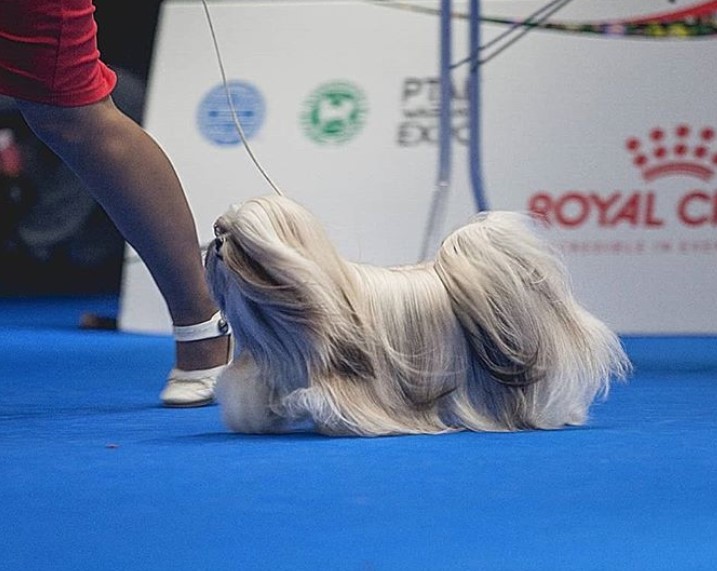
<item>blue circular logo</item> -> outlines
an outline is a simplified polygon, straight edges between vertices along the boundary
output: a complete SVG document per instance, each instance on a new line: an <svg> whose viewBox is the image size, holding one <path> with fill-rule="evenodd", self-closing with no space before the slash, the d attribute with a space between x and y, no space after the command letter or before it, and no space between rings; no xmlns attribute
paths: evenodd
<svg viewBox="0 0 717 571"><path fill-rule="evenodd" d="M198 126L203 136L211 142L218 145L235 145L241 143L228 101L224 85L220 84L207 93L199 105L197 116ZM263 97L257 88L247 82L239 81L230 81L228 85L229 95L245 135L248 140L259 131L263 123L265 115L265 105Z"/></svg>

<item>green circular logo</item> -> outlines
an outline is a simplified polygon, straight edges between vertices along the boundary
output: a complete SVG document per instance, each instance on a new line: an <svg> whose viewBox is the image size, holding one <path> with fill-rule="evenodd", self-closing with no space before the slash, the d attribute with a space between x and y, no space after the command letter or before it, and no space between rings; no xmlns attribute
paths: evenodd
<svg viewBox="0 0 717 571"><path fill-rule="evenodd" d="M367 111L366 98L362 90L350 82L337 81L323 84L313 91L305 102L301 119L305 132L310 139L321 144L335 145L345 143L357 135L364 125Z"/></svg>

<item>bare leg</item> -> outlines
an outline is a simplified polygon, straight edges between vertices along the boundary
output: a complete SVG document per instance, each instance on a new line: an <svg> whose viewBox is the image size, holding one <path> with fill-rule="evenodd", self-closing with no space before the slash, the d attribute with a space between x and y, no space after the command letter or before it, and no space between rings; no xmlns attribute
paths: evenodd
<svg viewBox="0 0 717 571"><path fill-rule="evenodd" d="M17 101L27 122L40 139L56 152L80 178L107 212L123 235L144 260L164 297L175 325L186 325L206 321L216 310L205 280L194 222L180 183L168 158L151 137L138 125L119 111L109 97L95 104L75 108L58 107ZM176 364L179 369L192 370L212 367L227 363L227 337L208 340L177 344Z"/></svg>

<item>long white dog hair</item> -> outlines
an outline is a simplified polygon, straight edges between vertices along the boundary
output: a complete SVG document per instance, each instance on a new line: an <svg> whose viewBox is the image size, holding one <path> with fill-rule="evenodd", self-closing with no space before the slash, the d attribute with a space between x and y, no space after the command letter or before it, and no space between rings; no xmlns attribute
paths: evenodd
<svg viewBox="0 0 717 571"><path fill-rule="evenodd" d="M582 424L595 397L607 394L611 378L623 378L631 367L616 335L575 301L564 268L526 216L508 212L486 212L447 237L433 262L389 269L345 262L333 247L318 221L300 205L284 197L268 196L245 201L216 220L217 239L206 257L207 274L216 298L232 326L236 342L234 361L218 380L217 393L226 425L238 432L283 432L308 420L321 433L366 435L444 432L458 430L503 431Z"/></svg>

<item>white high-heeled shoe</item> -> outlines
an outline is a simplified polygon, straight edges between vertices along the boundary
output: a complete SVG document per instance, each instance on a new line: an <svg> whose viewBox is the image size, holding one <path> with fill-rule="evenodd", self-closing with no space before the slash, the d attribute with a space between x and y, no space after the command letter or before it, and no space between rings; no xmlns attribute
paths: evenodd
<svg viewBox="0 0 717 571"><path fill-rule="evenodd" d="M222 365L213 368L189 371L173 368L170 372L165 386L160 394L160 398L165 407L198 407L212 404L214 400L214 389L217 378L227 365ZM173 333L175 340L181 342L197 341L231 335L231 330L229 324L218 311L210 320L198 324L186 326L173 326ZM231 355L231 346L228 354Z"/></svg>

